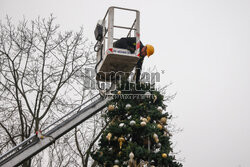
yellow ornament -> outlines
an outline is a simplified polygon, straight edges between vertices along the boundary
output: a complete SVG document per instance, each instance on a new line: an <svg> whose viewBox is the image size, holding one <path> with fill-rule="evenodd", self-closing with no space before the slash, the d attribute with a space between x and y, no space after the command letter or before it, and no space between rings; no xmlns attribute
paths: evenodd
<svg viewBox="0 0 250 167"><path fill-rule="evenodd" d="M160 121L162 124L166 124L167 120L167 118L166 117L162 117L160 120Z"/></svg>
<svg viewBox="0 0 250 167"><path fill-rule="evenodd" d="M123 137L119 137L118 140L120 147L121 150L123 142L125 142L125 139Z"/></svg>
<svg viewBox="0 0 250 167"><path fill-rule="evenodd" d="M158 136L155 132L153 135L154 140L155 139L159 137Z"/></svg>
<svg viewBox="0 0 250 167"><path fill-rule="evenodd" d="M167 154L165 153L163 153L162 156L162 158L167 158Z"/></svg>
<svg viewBox="0 0 250 167"><path fill-rule="evenodd" d="M106 139L110 141L110 140L112 136L111 132L110 134L109 132L106 137Z"/></svg>
<svg viewBox="0 0 250 167"><path fill-rule="evenodd" d="M109 105L108 107L108 111L113 111L115 108L115 106L113 105Z"/></svg>
<svg viewBox="0 0 250 167"><path fill-rule="evenodd" d="M142 121L147 123L148 121L148 119L144 118L142 118Z"/></svg>
<svg viewBox="0 0 250 167"><path fill-rule="evenodd" d="M118 91L117 94L120 95L121 93L121 91Z"/></svg>
<svg viewBox="0 0 250 167"><path fill-rule="evenodd" d="M122 152L120 151L118 154L118 156L121 156Z"/></svg>
<svg viewBox="0 0 250 167"><path fill-rule="evenodd" d="M118 165L114 165L113 167L120 167Z"/></svg>
<svg viewBox="0 0 250 167"><path fill-rule="evenodd" d="M155 103L157 99L157 97L158 96L154 95L153 103Z"/></svg>
<svg viewBox="0 0 250 167"><path fill-rule="evenodd" d="M163 128L161 124L157 124L157 128L161 130L163 129L161 128Z"/></svg>
<svg viewBox="0 0 250 167"><path fill-rule="evenodd" d="M153 137L156 143L160 142L159 141L158 135L155 133L154 132Z"/></svg>
<svg viewBox="0 0 250 167"><path fill-rule="evenodd" d="M148 122L152 119L150 118L152 117L148 116L147 117Z"/></svg>

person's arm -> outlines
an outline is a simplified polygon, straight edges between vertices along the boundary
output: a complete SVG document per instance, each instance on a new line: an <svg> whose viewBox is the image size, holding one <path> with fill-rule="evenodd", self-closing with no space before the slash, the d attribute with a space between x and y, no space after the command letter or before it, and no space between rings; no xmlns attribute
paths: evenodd
<svg viewBox="0 0 250 167"><path fill-rule="evenodd" d="M136 49L136 38L134 37L130 38L128 38L128 44L129 48L128 51L129 49L131 53L134 53ZM140 53L141 51L144 46L140 40Z"/></svg>
<svg viewBox="0 0 250 167"><path fill-rule="evenodd" d="M127 42L126 40L127 44L127 49L132 53L134 53L136 49L136 38L134 37L130 37L126 38Z"/></svg>

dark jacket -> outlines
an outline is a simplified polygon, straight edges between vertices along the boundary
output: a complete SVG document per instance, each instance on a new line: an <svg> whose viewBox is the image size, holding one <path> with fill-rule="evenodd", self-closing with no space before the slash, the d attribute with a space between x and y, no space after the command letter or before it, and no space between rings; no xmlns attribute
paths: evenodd
<svg viewBox="0 0 250 167"><path fill-rule="evenodd" d="M115 42L114 42L113 46L116 48L128 49L131 53L134 53L136 49L136 38L134 37L128 37L126 38L122 38L118 40ZM136 82L138 83L140 79L141 71L144 58L145 57L140 55L140 58L137 63L136 68ZM144 46L140 41L140 52Z"/></svg>
<svg viewBox="0 0 250 167"><path fill-rule="evenodd" d="M136 49L136 38L134 37L128 37L126 38L122 38L118 40L115 42L114 42L113 46L116 48L128 49L131 53L134 53ZM144 46L140 41L140 51Z"/></svg>

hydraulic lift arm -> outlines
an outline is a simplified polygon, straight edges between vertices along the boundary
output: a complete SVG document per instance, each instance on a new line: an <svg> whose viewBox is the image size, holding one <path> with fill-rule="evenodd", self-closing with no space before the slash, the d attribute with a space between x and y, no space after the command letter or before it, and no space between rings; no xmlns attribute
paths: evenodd
<svg viewBox="0 0 250 167"><path fill-rule="evenodd" d="M108 100L108 98L105 99L101 97L98 98L98 99L81 109L68 118L66 119L62 122L58 124L48 131L43 134L45 137L41 139L35 135L32 136L27 139L0 157L0 166L3 167L7 167L20 165L21 163L35 155L46 148L50 145L53 144L54 141L62 136L74 128L78 125L86 120L104 108ZM90 101L100 95L97 95L87 101Z"/></svg>

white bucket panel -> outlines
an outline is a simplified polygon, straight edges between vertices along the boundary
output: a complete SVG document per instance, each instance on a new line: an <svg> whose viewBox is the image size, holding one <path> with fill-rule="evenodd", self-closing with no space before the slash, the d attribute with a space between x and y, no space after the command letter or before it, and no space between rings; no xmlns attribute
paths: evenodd
<svg viewBox="0 0 250 167"><path fill-rule="evenodd" d="M125 74L130 74L133 69L136 65L139 59L139 57L134 54L132 54L127 50L125 49L113 48L113 52L112 52L108 50L104 56L103 60L102 61L97 68L97 73L99 76L100 74L102 78L97 77L96 79L102 81L109 81L111 80L111 76L117 75L117 73L121 74L121 73ZM126 76L128 77L130 75Z"/></svg>

